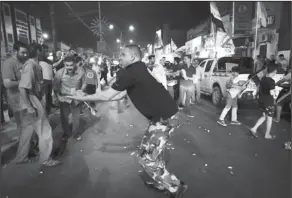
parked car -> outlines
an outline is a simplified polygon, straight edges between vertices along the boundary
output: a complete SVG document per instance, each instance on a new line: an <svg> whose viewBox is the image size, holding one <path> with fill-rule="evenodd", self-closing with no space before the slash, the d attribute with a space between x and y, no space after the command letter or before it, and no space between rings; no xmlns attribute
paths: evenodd
<svg viewBox="0 0 292 198"><path fill-rule="evenodd" d="M230 78L231 74L231 68L235 66L240 66L240 72L239 77L242 85L249 79L250 76L256 75L253 73L254 69L254 60L250 57L223 57L218 59L208 59L201 62L200 66L204 68L204 73L205 79L201 83L201 93L213 96L212 97L212 103L215 105L220 105L224 99L227 95L226 84ZM258 90L258 85L252 80L248 85L246 90L242 93L242 99L256 99ZM284 74L278 74L273 78L276 82L282 78ZM276 98L282 88L278 87L276 89L276 93L274 97Z"/></svg>

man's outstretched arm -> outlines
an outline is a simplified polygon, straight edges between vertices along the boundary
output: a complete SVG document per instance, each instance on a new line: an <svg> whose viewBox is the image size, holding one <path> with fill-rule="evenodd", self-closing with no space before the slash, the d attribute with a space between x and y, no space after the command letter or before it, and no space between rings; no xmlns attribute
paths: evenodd
<svg viewBox="0 0 292 198"><path fill-rule="evenodd" d="M74 100L85 101L108 101L114 99L121 99L126 95L126 91L118 91L112 88L110 88L104 91L99 92L93 95L81 96L68 96L66 97Z"/></svg>

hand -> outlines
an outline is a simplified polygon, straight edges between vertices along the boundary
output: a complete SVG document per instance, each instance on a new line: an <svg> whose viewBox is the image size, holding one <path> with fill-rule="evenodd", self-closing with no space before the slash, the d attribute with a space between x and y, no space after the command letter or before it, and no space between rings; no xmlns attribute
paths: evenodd
<svg viewBox="0 0 292 198"><path fill-rule="evenodd" d="M37 115L35 108L31 107L33 106L28 106L30 107L27 107L27 111L28 115L33 116L31 117L36 117Z"/></svg>
<svg viewBox="0 0 292 198"><path fill-rule="evenodd" d="M75 95L80 96L85 96L87 94L85 93L81 90L77 90L75 93Z"/></svg>

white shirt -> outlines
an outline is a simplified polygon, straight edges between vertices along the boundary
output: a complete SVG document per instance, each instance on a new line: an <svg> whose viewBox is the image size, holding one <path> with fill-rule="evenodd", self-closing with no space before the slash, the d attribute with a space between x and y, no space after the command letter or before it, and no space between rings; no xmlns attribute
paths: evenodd
<svg viewBox="0 0 292 198"><path fill-rule="evenodd" d="M157 63L154 66L153 70L151 71L149 70L153 77L167 89L167 82L166 73L164 68L161 64Z"/></svg>
<svg viewBox="0 0 292 198"><path fill-rule="evenodd" d="M48 62L40 61L39 64L42 68L43 78L43 79L48 80L53 80L53 67L52 65L47 63Z"/></svg>
<svg viewBox="0 0 292 198"><path fill-rule="evenodd" d="M196 76L199 82L204 79L204 68L203 68L199 66L197 66L196 69Z"/></svg>

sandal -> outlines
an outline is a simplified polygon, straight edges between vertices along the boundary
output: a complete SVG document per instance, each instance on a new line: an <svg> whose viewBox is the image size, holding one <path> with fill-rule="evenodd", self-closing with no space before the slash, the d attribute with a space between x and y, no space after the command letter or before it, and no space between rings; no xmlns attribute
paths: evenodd
<svg viewBox="0 0 292 198"><path fill-rule="evenodd" d="M268 140L272 140L276 139L276 136L274 135L272 135L268 137L264 137L264 139Z"/></svg>
<svg viewBox="0 0 292 198"><path fill-rule="evenodd" d="M249 129L249 130L253 136L253 137L258 138L258 134L257 136L256 132L252 131L252 129Z"/></svg>
<svg viewBox="0 0 292 198"><path fill-rule="evenodd" d="M49 167L52 167L60 165L62 163L60 161L49 159L51 160L48 160L42 163L42 165Z"/></svg>

